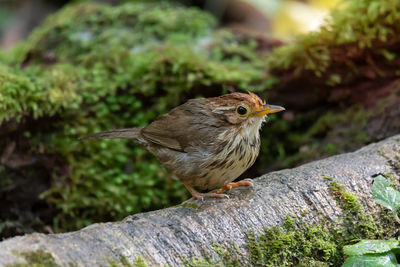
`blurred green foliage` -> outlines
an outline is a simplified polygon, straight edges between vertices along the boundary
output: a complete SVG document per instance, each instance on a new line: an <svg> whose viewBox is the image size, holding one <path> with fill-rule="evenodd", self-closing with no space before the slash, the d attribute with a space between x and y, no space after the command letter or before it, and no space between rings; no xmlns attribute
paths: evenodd
<svg viewBox="0 0 400 267"><path fill-rule="evenodd" d="M8 21L13 11L6 7L0 7L0 35L3 32L6 27Z"/></svg>
<svg viewBox="0 0 400 267"><path fill-rule="evenodd" d="M356 44L360 48L372 48L378 42L385 43L396 37L400 31L400 2L396 0L343 0L339 7L331 12L331 18L328 23L322 26L318 32L312 32L305 35L299 36L297 40L289 45L276 49L272 54L267 56L268 64L271 70L281 71L287 69L293 69L294 73L299 73L304 70L308 70L313 72L318 78L324 73L332 63L331 50L342 44ZM388 61L392 60L396 55L386 49L372 49L370 57L375 54L384 56ZM332 80L328 80L326 84L333 83L341 83L337 76L333 73ZM355 51L349 51L349 55Z"/></svg>
<svg viewBox="0 0 400 267"><path fill-rule="evenodd" d="M343 79L365 79L360 73L359 67L372 64L377 77L385 77L385 73L377 67L374 63L382 63L390 66L398 55L394 52L395 46L390 44L397 43L400 30L400 1L394 0L343 0L337 9L333 10L329 19L318 31L299 36L293 42L275 49L270 53L262 55L268 69L267 80L271 82L267 88L273 88L277 85L282 77L287 80L290 75L295 82L297 77L299 81L302 75L312 80L307 86L316 92L342 85ZM261 162L271 162L271 154L275 156L281 167L287 167L311 159L353 150L370 141L370 137L366 133L367 120L375 114L365 111L364 107L358 105L350 106L346 99L341 99L338 103L328 98L320 101L312 110L305 110L295 114L293 121L272 119L268 126L268 131L263 132L261 153L259 158ZM354 83L345 85L352 89ZM367 60L373 58L373 62Z"/></svg>

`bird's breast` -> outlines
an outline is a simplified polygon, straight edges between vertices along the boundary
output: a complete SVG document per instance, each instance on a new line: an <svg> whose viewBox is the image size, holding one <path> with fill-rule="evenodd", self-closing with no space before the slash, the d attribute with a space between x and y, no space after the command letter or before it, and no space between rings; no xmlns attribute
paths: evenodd
<svg viewBox="0 0 400 267"><path fill-rule="evenodd" d="M220 137L220 147L217 147L214 154L215 156L204 162L203 168L205 172L202 177L196 180L194 185L204 189L213 189L231 182L241 175L245 171L254 164L259 152L259 146L260 144L258 135L254 136L244 136L237 134L234 136L225 136L223 141Z"/></svg>
<svg viewBox="0 0 400 267"><path fill-rule="evenodd" d="M165 168L171 173L175 175L181 180L186 183L204 190L209 190L217 188L233 181L251 166L252 166L258 156L260 143L258 131L253 135L239 133L227 130L217 135L213 143L206 145L201 145L193 146L189 152L180 152L161 147L152 151L160 160Z"/></svg>

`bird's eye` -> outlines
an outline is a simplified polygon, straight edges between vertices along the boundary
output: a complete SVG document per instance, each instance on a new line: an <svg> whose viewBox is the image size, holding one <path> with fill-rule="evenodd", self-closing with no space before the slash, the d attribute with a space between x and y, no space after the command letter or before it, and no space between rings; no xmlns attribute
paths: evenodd
<svg viewBox="0 0 400 267"><path fill-rule="evenodd" d="M238 106L236 110L237 113L242 116L246 115L248 113L248 109L246 107L242 106Z"/></svg>

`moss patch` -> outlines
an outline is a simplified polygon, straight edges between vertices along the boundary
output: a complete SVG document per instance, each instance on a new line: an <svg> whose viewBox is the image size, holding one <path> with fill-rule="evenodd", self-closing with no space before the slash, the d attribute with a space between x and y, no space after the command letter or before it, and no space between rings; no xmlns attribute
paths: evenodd
<svg viewBox="0 0 400 267"><path fill-rule="evenodd" d="M109 267L147 267L147 265L142 258L139 257L135 259L133 263L130 263L125 256L121 255L120 257L120 261L118 263L116 260L112 260L108 259L107 261L109 262Z"/></svg>
<svg viewBox="0 0 400 267"><path fill-rule="evenodd" d="M335 197L336 201L343 211L345 217L340 219L342 220L338 223L343 223L345 231L343 234L344 237L349 240L356 240L364 238L374 236L376 233L377 227L374 223L374 219L370 216L366 216L362 208L361 204L359 200L354 194L349 192L345 190L344 186L332 180L329 185L331 192Z"/></svg>
<svg viewBox="0 0 400 267"><path fill-rule="evenodd" d="M37 250L35 251L28 251L14 254L17 256L22 258L26 261L24 262L16 262L12 264L8 264L7 267L38 267L55 267L59 265L55 264L53 256L49 253L46 252L42 250Z"/></svg>
<svg viewBox="0 0 400 267"><path fill-rule="evenodd" d="M330 266L340 261L340 247L335 240L335 238L323 225L312 226L311 224L303 223L296 224L294 220L287 218L282 226L274 227L270 229L266 229L262 235L257 238L253 234L249 235L250 263L254 266Z"/></svg>
<svg viewBox="0 0 400 267"><path fill-rule="evenodd" d="M322 218L319 223L310 223L302 222L301 218L287 217L281 226L276 226L265 230L261 233L249 232L247 248L249 251L248 258L244 260L254 266L340 266L344 261L343 246L355 243L362 239L383 239L396 238L398 234L398 226L391 215L383 212L372 215L366 215L363 210L360 200L343 186L331 177L326 176L325 179L328 180L329 188L337 203L342 210L342 216L332 223L327 221ZM231 266L242 266L238 260L242 255L237 251L227 248L221 248L217 253L222 259L216 262L207 258L203 259L194 259L188 262L189 266ZM225 259L234 259L234 262L229 262Z"/></svg>
<svg viewBox="0 0 400 267"><path fill-rule="evenodd" d="M237 266L241 266L239 259L240 253L238 249L233 243L231 247L227 247L216 244L213 244L213 248L214 252L219 256L219 260L215 260L210 257L206 257L199 259L192 259L182 258L184 265L189 267L209 267L216 266L221 267L230 266L232 267Z"/></svg>

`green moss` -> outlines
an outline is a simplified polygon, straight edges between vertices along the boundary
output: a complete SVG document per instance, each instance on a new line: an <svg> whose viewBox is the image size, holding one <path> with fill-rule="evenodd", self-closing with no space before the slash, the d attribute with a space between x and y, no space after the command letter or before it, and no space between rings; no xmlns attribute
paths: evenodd
<svg viewBox="0 0 400 267"><path fill-rule="evenodd" d="M133 263L130 263L125 256L121 255L120 254L120 258L119 262L115 260L107 259L108 263L109 263L109 267L147 267L147 265L141 257L137 257L134 261Z"/></svg>
<svg viewBox="0 0 400 267"><path fill-rule="evenodd" d="M400 181L398 179L397 175L395 173L391 172L386 172L388 173L384 173L383 176L388 179L392 181L393 185L393 187L399 191L400 191Z"/></svg>
<svg viewBox="0 0 400 267"><path fill-rule="evenodd" d="M17 256L22 258L26 261L24 262L16 262L12 264L8 264L7 267L21 267L25 266L34 267L55 267L59 265L55 264L53 256L49 253L46 252L42 250L37 250L35 251L28 251L14 254Z"/></svg>
<svg viewBox="0 0 400 267"><path fill-rule="evenodd" d="M234 245L233 243L231 247L223 246L217 244L213 244L213 251L218 255L219 260L215 260L210 257L205 257L200 259L192 258L194 259L189 259L182 257L183 262L185 266L196 267L211 267L216 266L221 267L230 266L228 267L243 266L239 262L239 258L238 258L241 254L238 248Z"/></svg>
<svg viewBox="0 0 400 267"><path fill-rule="evenodd" d="M366 216L362 208L361 204L359 200L354 194L347 191L344 186L340 184L335 181L331 181L329 185L329 189L334 196L338 204L341 208L345 216L342 218L340 218L339 224L343 224L343 232L340 233L346 241L358 240L369 237L371 238L378 234L377 229L374 218L370 216Z"/></svg>
<svg viewBox="0 0 400 267"><path fill-rule="evenodd" d="M136 258L133 264L134 267L147 267L147 265L143 259L139 257L137 258ZM126 258L122 258L121 261L122 262L124 267L126 267L130 266L129 264L128 266L129 262L127 262Z"/></svg>
<svg viewBox="0 0 400 267"><path fill-rule="evenodd" d="M311 224L303 223L295 223L294 219L287 218L282 226L274 227L270 229L266 229L262 235L257 238L252 234L249 235L249 242L248 246L250 251L250 261L253 266L329 266L340 261L340 252L334 236L321 225L312 226Z"/></svg>

